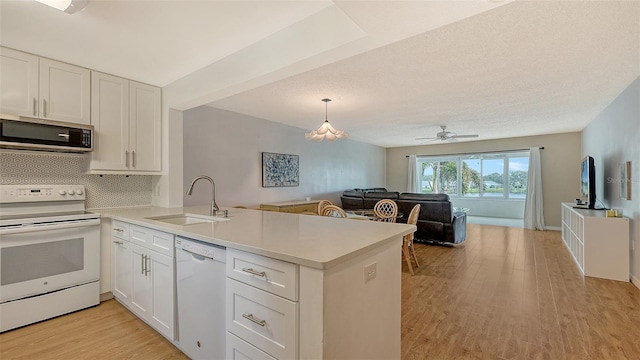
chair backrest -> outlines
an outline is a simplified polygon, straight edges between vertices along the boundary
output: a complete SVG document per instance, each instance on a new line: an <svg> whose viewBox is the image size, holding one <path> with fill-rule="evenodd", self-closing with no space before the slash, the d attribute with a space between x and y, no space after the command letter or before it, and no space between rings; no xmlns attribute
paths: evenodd
<svg viewBox="0 0 640 360"><path fill-rule="evenodd" d="M388 199L384 199L377 202L374 207L374 214L377 221L391 222L395 222L398 210L398 205L392 200Z"/></svg>
<svg viewBox="0 0 640 360"><path fill-rule="evenodd" d="M333 205L326 205L322 210L322 216L341 218L347 218L346 212L341 208L337 206Z"/></svg>
<svg viewBox="0 0 640 360"><path fill-rule="evenodd" d="M420 211L421 206L420 204L416 204L412 209L407 219L407 224L409 224L413 225L417 224L418 219Z"/></svg>
<svg viewBox="0 0 640 360"><path fill-rule="evenodd" d="M317 210L317 214L320 215L322 215L322 211L325 206L329 205L333 205L331 201L327 200L321 200L318 204Z"/></svg>
<svg viewBox="0 0 640 360"><path fill-rule="evenodd" d="M409 215L407 220L407 224L412 225L416 225L418 220L421 206L420 204L416 204L412 209ZM404 238L405 241L413 241L415 232L412 232L412 233L405 235Z"/></svg>

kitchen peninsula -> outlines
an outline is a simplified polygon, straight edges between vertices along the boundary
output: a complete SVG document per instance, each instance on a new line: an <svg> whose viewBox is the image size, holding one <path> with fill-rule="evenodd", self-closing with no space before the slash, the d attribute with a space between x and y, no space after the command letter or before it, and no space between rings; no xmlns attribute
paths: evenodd
<svg viewBox="0 0 640 360"><path fill-rule="evenodd" d="M344 358L388 359L400 357L401 295L401 237L416 230L412 225L382 223L243 209L228 209L228 218L220 221L178 225L160 221L160 217L185 213L207 215L209 207L177 208L147 207L99 210L103 218L103 250L115 243L111 256L115 256L117 243L122 244L126 234L148 230L153 234L165 234L192 239L226 248L226 323L226 350L227 358L236 358L236 353L258 357L307 359ZM261 299L282 303L293 311L273 311L278 316L266 314L267 322L261 321L259 310L270 308L271 303L260 304ZM180 334L169 324L162 333L181 349ZM238 309L246 302L253 304L251 312ZM112 281L114 289L122 279L114 275ZM255 272L252 276L246 276L239 270ZM124 304L117 291L113 291L115 297ZM165 244L163 251L174 251ZM112 260L103 256L103 262ZM153 326L152 321L143 319Z"/></svg>

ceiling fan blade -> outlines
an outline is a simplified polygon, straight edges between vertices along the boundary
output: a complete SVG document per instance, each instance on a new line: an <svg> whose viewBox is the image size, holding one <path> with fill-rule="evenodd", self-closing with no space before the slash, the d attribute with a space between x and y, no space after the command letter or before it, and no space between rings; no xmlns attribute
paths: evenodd
<svg viewBox="0 0 640 360"><path fill-rule="evenodd" d="M434 140L439 138L433 137L423 137L421 138L415 138L415 140Z"/></svg>
<svg viewBox="0 0 640 360"><path fill-rule="evenodd" d="M453 135L449 137L451 138L476 138L480 135L476 134L470 134L468 135Z"/></svg>

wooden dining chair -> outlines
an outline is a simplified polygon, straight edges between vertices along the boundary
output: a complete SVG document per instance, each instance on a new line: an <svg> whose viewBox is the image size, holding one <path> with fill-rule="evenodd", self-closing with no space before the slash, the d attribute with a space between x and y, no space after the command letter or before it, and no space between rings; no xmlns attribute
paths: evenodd
<svg viewBox="0 0 640 360"><path fill-rule="evenodd" d="M337 206L333 205L326 205L322 210L322 216L341 218L347 218L347 215L345 211L341 208Z"/></svg>
<svg viewBox="0 0 640 360"><path fill-rule="evenodd" d="M403 237L402 252L403 256L406 261L411 275L414 275L411 262L411 257L413 257L417 268L419 265L415 252L414 245L414 231L413 233L408 234ZM416 204L412 209L409 215L407 220L407 224L416 226L420 211L420 204Z"/></svg>
<svg viewBox="0 0 640 360"><path fill-rule="evenodd" d="M318 204L317 211L317 213L318 215L322 215L322 211L325 206L329 205L333 205L331 201L327 200L320 200Z"/></svg>
<svg viewBox="0 0 640 360"><path fill-rule="evenodd" d="M396 218L398 211L398 207L396 203L392 200L388 199L384 199L377 202L374 207L374 213L376 221L389 222L396 222Z"/></svg>

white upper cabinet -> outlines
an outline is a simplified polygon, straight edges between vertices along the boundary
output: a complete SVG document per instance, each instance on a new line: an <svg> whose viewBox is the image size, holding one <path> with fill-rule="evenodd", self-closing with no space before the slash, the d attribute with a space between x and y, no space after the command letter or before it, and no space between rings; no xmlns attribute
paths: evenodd
<svg viewBox="0 0 640 360"><path fill-rule="evenodd" d="M82 124L90 125L90 71L87 69L6 48L0 48L0 113Z"/></svg>
<svg viewBox="0 0 640 360"><path fill-rule="evenodd" d="M38 117L38 103L39 59L37 56L5 48L0 48L0 113L21 116Z"/></svg>
<svg viewBox="0 0 640 360"><path fill-rule="evenodd" d="M92 86L91 123L94 127L94 150L91 155L91 170L128 170L128 163L127 156L129 137L129 81L125 79L114 76L96 72L92 72Z"/></svg>
<svg viewBox="0 0 640 360"><path fill-rule="evenodd" d="M161 171L161 92L160 88L132 81L130 81L129 96L130 96L129 107L129 128L131 159L131 168L137 171Z"/></svg>
<svg viewBox="0 0 640 360"><path fill-rule="evenodd" d="M158 173L161 169L161 123L160 110L161 93L159 88L139 83L118 77L97 72L92 72L92 97L91 106L92 110L91 123L94 127L94 149L89 171L95 173L121 173L125 174Z"/></svg>
<svg viewBox="0 0 640 360"><path fill-rule="evenodd" d="M87 69L44 58L40 58L40 82L39 86L40 108L39 114L41 118L89 125L91 121L90 106L90 71Z"/></svg>

